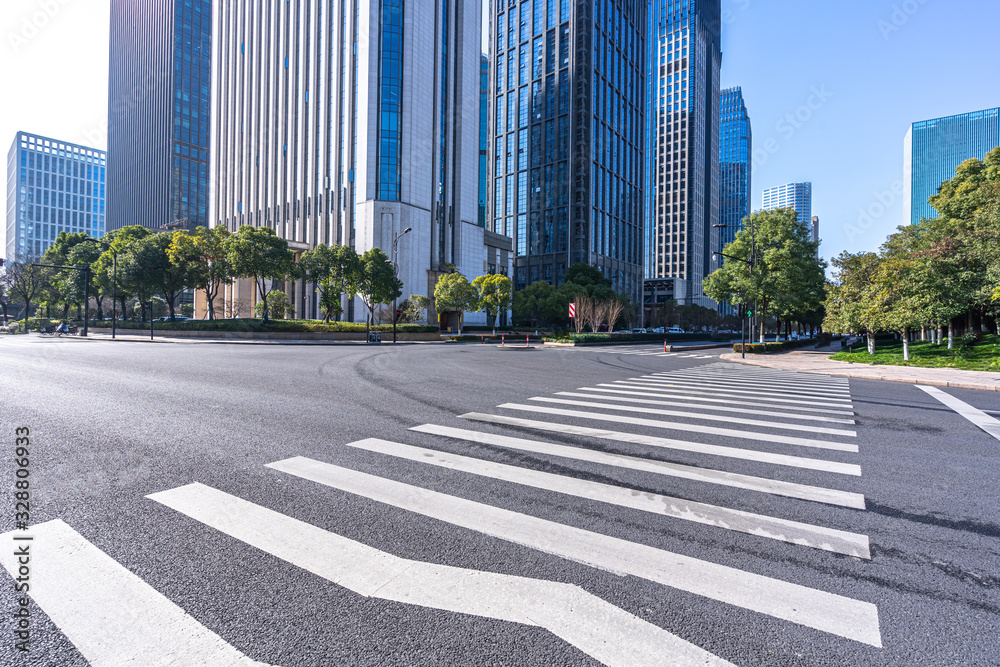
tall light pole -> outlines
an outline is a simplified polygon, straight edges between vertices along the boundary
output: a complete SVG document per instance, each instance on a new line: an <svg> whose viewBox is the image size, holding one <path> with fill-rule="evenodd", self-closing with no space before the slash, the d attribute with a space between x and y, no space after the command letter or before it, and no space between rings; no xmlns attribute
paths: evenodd
<svg viewBox="0 0 1000 667"><path fill-rule="evenodd" d="M117 252L108 241L101 240L88 235L86 238L100 244L106 249L112 252L113 258L112 306L112 338L116 340L116 320L117 314L116 310L117 302Z"/></svg>
<svg viewBox="0 0 1000 667"><path fill-rule="evenodd" d="M412 227L408 227L393 238L392 249L393 257L392 261L394 272L394 278L393 291L394 295L393 302L393 343L396 344L397 340L397 311L398 287L398 272L397 249L398 240L404 235L412 231Z"/></svg>
<svg viewBox="0 0 1000 667"><path fill-rule="evenodd" d="M713 254L742 262L748 265L751 278L756 260L755 241L753 219L751 216L749 226L751 238L750 258L749 261L744 259L731 256L721 252L713 252ZM741 356L745 358L746 335L741 337ZM742 226L730 225L722 225L716 224L712 228L737 228L741 230ZM742 318L744 320L743 329L746 329L746 318L745 313ZM749 327L753 332L753 320L751 319L749 323ZM752 313L756 313L756 297ZM745 303L743 309L745 312Z"/></svg>

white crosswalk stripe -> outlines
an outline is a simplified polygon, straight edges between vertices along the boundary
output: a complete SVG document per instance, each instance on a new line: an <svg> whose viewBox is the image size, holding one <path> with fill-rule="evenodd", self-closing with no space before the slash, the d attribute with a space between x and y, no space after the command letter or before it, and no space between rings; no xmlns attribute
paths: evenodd
<svg viewBox="0 0 1000 667"><path fill-rule="evenodd" d="M791 430L813 433L818 433L849 437L856 437L856 432L850 430L759 420L728 416L721 416L698 413L640 407L615 405L604 402L584 401L546 397L533 397L528 400L584 407L594 407L611 410L635 412L645 414L718 421L733 424L741 424L769 428Z"/></svg>
<svg viewBox="0 0 1000 667"><path fill-rule="evenodd" d="M877 647L882 645L877 609L873 604L605 535L313 460L300 456L267 465L272 468L340 490L607 571L628 574L673 588Z"/></svg>
<svg viewBox="0 0 1000 667"><path fill-rule="evenodd" d="M590 420L632 424L657 428L755 440L766 442L857 453L858 449L857 445L844 443L747 431L676 422L606 414L589 411L570 410L523 404L506 403L496 406L501 409L539 413L560 416L577 417Z"/></svg>
<svg viewBox="0 0 1000 667"><path fill-rule="evenodd" d="M666 390L671 393L656 393L664 390L648 389L640 391L624 388L619 385L602 384L595 387L579 387L579 391L599 392L604 394L667 398L677 401L689 401L703 403L718 403L728 405L748 405L810 413L853 416L855 412L848 410L837 410L787 405L769 405L747 398L714 398L693 392L680 392L672 390Z"/></svg>
<svg viewBox="0 0 1000 667"><path fill-rule="evenodd" d="M542 454L584 461L700 482L857 509L865 509L865 501L862 494L734 473L703 467L691 466L538 441L428 424L411 429L413 430ZM498 424L524 425L526 420L468 412L463 418ZM832 466L843 466L849 470L826 470L832 472L860 475L860 467L829 462ZM608 434L583 433L608 439L619 439L611 432L602 432ZM640 444L651 444L644 441L636 441ZM549 423L537 422L545 427Z"/></svg>
<svg viewBox="0 0 1000 667"><path fill-rule="evenodd" d="M153 667L173 665L253 666L265 664L250 659L204 626L167 598L92 544L60 519L32 526L28 531L17 531L0 535L0 562L13 578L19 577L18 549L29 545L30 565L38 575L30 578L29 595L92 665L147 665Z"/></svg>
<svg viewBox="0 0 1000 667"><path fill-rule="evenodd" d="M883 646L877 606L869 602L833 593L820 584L808 586L752 571L756 566L732 567L725 549L687 555L588 528L611 521L621 512L641 512L653 535L665 528L685 540L708 533L744 544L813 549L815 558L849 557L871 560L869 536L851 531L850 518L867 506L860 487L862 467L851 460L860 445L844 441L856 437L849 383L814 381L802 374L755 371L715 364L694 369L658 373L497 405L498 411L527 412L544 418L476 412L455 415L485 430L428 423L409 427L405 441L371 437L340 444L367 453L359 465L382 469L370 457L389 463L395 479L297 455L265 466L284 483L289 475L347 494L347 503L374 501L386 512L408 512L438 521L449 530L469 531L617 575L634 577L696 596L708 607L727 605L758 614L774 623L790 623L875 647ZM451 565L447 553L436 560L413 560L308 523L196 481L146 497L203 525L361 596L450 613L541 628L605 665L730 665L725 660L671 632L671 621L653 623L635 608L618 606L576 584ZM34 556L45 575L32 582L32 598L92 664L174 664L259 665L59 520L31 527L43 549ZM14 546L21 532L0 535L0 563L13 575L18 569ZM754 449L762 444L816 449L812 457ZM506 435L510 428L545 434L562 442ZM436 489L412 483L433 466ZM639 348L633 355L704 357ZM660 437L663 430L691 433L696 441ZM625 431L584 425L593 421L628 425ZM582 522L597 514L603 522L577 527L571 500ZM558 507L559 522L535 515ZM477 501L450 492L475 488ZM724 486L723 502L705 497ZM718 467L763 471L758 477ZM786 481L792 472L815 484ZM418 532L403 538L420 541Z"/></svg>
<svg viewBox="0 0 1000 667"><path fill-rule="evenodd" d="M667 392L735 398L754 397L758 403L781 403L821 407L836 407L842 409L852 409L852 404L837 401L833 402L826 400L805 400L789 398L782 398L778 395L755 392L738 392L736 396L731 392L716 390L711 391L697 388L697 386L643 382L639 382L631 380L616 380L611 384L601 384L597 386L608 387L637 388L648 391Z"/></svg>
<svg viewBox="0 0 1000 667"><path fill-rule="evenodd" d="M347 444L348 446L398 457L417 462L494 478L542 489L723 528L868 559L870 555L867 536L851 533L652 493L637 494L631 489L471 458L379 439L372 438Z"/></svg>
<svg viewBox="0 0 1000 667"><path fill-rule="evenodd" d="M556 396L568 396L591 399L598 398L608 401L628 402L649 405L656 405L691 408L712 411L775 417L787 419L792 419L851 425L856 424L854 419L842 419L817 415L797 415L786 412L775 412L744 407L737 408L720 405L711 405L700 403L685 403L678 401L669 401L650 399L634 398L612 395L598 395L564 391L556 392Z"/></svg>
<svg viewBox="0 0 1000 667"><path fill-rule="evenodd" d="M610 665L729 664L707 652L572 585L403 559L206 486L196 483L147 497L217 530L363 596L518 623L543 627L605 664ZM351 480L368 479L373 490L387 486L413 495L436 494L361 473L338 469L342 474L338 479L330 473L335 467L298 458L269 465L273 468L326 483L336 480L352 491ZM609 634L617 639L613 644L604 640Z"/></svg>

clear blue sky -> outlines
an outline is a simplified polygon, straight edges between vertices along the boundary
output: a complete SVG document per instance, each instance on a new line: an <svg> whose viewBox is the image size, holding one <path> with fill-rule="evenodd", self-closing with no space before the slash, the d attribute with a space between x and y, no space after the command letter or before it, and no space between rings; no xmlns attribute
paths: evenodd
<svg viewBox="0 0 1000 667"><path fill-rule="evenodd" d="M985 0L721 0L724 13L722 86L742 85L760 158L753 172L753 207L759 209L762 188L794 181L812 181L814 189L814 213L821 217L822 255L828 258L844 250L875 249L903 219L903 208L898 194L902 173L902 141L911 121L1000 106L1000 58L996 46L996 31L1000 23L1000 1ZM105 148L109 0L3 0L0 15L0 87L5 93L0 109L0 145L4 154L18 129ZM883 214L859 223L859 210L878 209L880 198L890 203ZM785 120L790 113L798 127ZM45 15L42 6L56 9Z"/></svg>
<svg viewBox="0 0 1000 667"><path fill-rule="evenodd" d="M1000 1L987 0L839 0L835 2L775 0L724 0L722 86L741 85L752 123L754 146L759 157L753 169L753 208L760 208L762 189L789 182L813 182L813 214L821 217L822 254L826 259L844 250L875 249L904 219L901 192L903 138L913 121L1000 106L1000 55L997 50L997 29L1000 24ZM889 203L882 215L859 220L861 209L878 213L880 200ZM807 108L815 89L824 94L812 98L813 108ZM804 119L787 122L788 114Z"/></svg>

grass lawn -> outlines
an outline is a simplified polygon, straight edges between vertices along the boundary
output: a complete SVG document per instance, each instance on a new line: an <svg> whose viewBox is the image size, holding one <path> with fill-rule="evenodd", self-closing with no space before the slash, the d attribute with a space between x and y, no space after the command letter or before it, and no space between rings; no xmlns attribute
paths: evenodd
<svg viewBox="0 0 1000 667"><path fill-rule="evenodd" d="M1000 336L986 335L976 346L964 351L960 349L960 340L955 340L955 349L949 351L945 342L939 346L924 342L910 343L910 362L903 361L903 342L877 342L874 355L868 355L865 340L861 339L851 348L847 348L829 357L834 360L877 365L889 365L960 369L996 372L1000 371Z"/></svg>

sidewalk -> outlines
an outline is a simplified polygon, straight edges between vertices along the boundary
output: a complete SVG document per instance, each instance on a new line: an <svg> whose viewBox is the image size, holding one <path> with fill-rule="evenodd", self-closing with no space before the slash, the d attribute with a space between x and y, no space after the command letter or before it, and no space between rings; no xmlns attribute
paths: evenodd
<svg viewBox="0 0 1000 667"><path fill-rule="evenodd" d="M747 354L744 360L738 352L721 355L723 360L790 371L813 373L850 378L877 380L925 385L1000 392L1000 374L988 372L938 368L859 364L829 360L829 356L840 349L839 344L833 348L829 347L818 350L795 350L774 354Z"/></svg>

